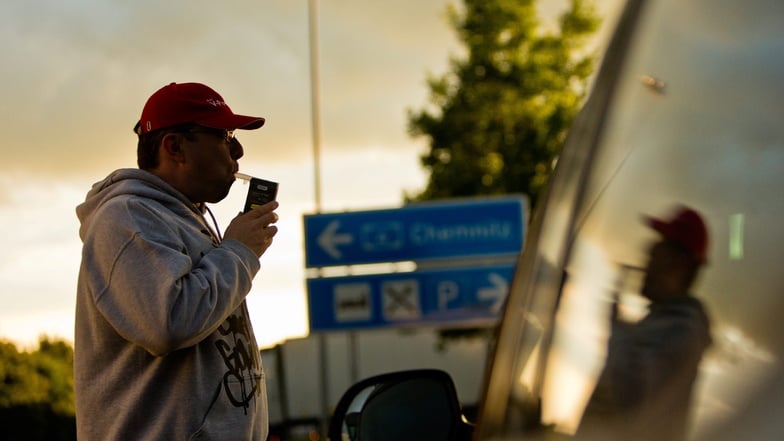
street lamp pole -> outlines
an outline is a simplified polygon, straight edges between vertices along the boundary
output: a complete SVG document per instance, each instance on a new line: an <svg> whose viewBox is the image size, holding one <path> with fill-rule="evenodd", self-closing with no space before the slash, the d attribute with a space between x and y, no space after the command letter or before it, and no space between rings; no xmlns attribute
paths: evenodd
<svg viewBox="0 0 784 441"><path fill-rule="evenodd" d="M315 209L317 213L321 211L321 134L320 107L319 70L318 35L318 0L309 0L309 37L310 59L311 103L311 115L312 139L314 166L314 191Z"/></svg>
<svg viewBox="0 0 784 441"><path fill-rule="evenodd" d="M318 0L309 0L308 6L309 20L310 77L311 87L311 117L314 170L314 197L316 214L322 210L321 190L321 133L320 110L318 32ZM321 433L327 434L329 415L329 399L327 342L325 334L321 333L318 337L318 348L320 389Z"/></svg>

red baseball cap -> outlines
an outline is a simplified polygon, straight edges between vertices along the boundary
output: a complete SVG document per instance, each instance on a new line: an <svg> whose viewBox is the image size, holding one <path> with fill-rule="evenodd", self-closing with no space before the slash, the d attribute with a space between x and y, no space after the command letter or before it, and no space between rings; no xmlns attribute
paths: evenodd
<svg viewBox="0 0 784 441"><path fill-rule="evenodd" d="M265 118L235 114L216 91L201 83L177 83L173 82L159 89L149 97L142 111L141 118L134 131L139 135L145 134L163 128L189 123L193 123L208 127L227 130L242 129L250 130L262 127L265 122Z"/></svg>
<svg viewBox="0 0 784 441"><path fill-rule="evenodd" d="M681 206L676 210L671 218L664 220L651 217L645 217L647 225L656 231L664 237L677 243L682 247L699 263L705 263L707 259L708 241L708 234L706 226L700 214L691 208Z"/></svg>

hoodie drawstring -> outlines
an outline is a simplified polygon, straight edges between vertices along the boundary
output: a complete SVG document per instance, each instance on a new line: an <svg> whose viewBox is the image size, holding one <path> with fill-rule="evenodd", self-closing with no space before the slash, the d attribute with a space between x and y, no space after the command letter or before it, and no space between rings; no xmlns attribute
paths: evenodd
<svg viewBox="0 0 784 441"><path fill-rule="evenodd" d="M212 220L214 227L215 233L217 237L219 242L222 242L222 236L216 219L213 213L205 203L204 207L206 211L210 216Z"/></svg>

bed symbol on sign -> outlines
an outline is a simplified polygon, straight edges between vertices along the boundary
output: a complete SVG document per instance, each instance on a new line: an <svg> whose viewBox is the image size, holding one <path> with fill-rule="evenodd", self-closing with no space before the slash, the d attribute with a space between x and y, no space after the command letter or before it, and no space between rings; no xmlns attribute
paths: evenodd
<svg viewBox="0 0 784 441"><path fill-rule="evenodd" d="M371 293L371 286L367 283L347 283L335 285L333 293L334 295L335 320L338 322L344 322L365 321L370 320L372 316Z"/></svg>

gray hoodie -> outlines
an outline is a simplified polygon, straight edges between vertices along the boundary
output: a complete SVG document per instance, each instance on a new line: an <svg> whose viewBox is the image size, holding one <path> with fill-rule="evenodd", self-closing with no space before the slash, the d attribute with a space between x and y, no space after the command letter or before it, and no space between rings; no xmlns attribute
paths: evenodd
<svg viewBox="0 0 784 441"><path fill-rule="evenodd" d="M647 316L636 323L612 321L606 363L585 411L579 436L574 439L631 440L641 441L654 440L680 441L687 438L694 384L697 379L702 358L712 341L710 333L710 320L701 302L693 296L687 294L665 301L651 303Z"/></svg>
<svg viewBox="0 0 784 441"><path fill-rule="evenodd" d="M244 300L260 265L255 253L237 240L220 241L207 225L200 210L183 195L155 175L136 169L121 169L94 185L83 203L76 208L83 248L77 291L75 338L75 386L77 429L79 441L102 440L266 440L268 428L266 387L261 359Z"/></svg>

